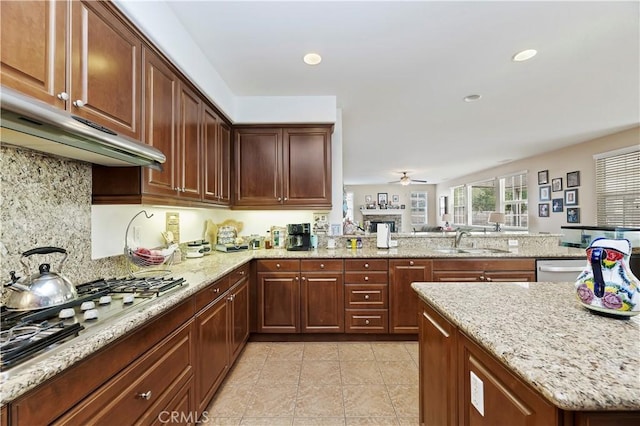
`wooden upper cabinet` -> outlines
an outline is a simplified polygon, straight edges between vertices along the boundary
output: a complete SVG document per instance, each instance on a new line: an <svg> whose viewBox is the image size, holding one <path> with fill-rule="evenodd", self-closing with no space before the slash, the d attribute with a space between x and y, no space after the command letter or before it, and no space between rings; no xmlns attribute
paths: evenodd
<svg viewBox="0 0 640 426"><path fill-rule="evenodd" d="M109 3L89 1L39 1L35 2L13 1L2 1L1 36L2 84L79 116L100 124L116 132L140 140L141 53L142 41L112 12L113 8Z"/></svg>
<svg viewBox="0 0 640 426"><path fill-rule="evenodd" d="M230 127L220 119L216 112L210 107L205 104L203 109L202 128L201 138L202 142L203 191L203 200L226 205L230 203L230 137Z"/></svg>
<svg viewBox="0 0 640 426"><path fill-rule="evenodd" d="M284 204L291 206L298 205L331 206L331 135L326 128L285 128L283 132L284 154L283 186Z"/></svg>
<svg viewBox="0 0 640 426"><path fill-rule="evenodd" d="M114 131L136 139L140 139L140 114L141 56L142 42L124 23L119 20L101 3L96 2L74 1L72 5L71 46L71 70L68 109L74 114L99 123Z"/></svg>
<svg viewBox="0 0 640 426"><path fill-rule="evenodd" d="M178 146L178 177L177 181L178 185L177 192L180 197L192 198L197 200L201 199L202 194L201 171L201 165L200 156L201 152L200 129L202 101L194 91L184 84L181 84L179 94Z"/></svg>
<svg viewBox="0 0 640 426"><path fill-rule="evenodd" d="M282 160L282 131L278 128L241 128L236 130L234 142L235 174L235 206L260 207L277 205L281 204L282 198L281 178Z"/></svg>
<svg viewBox="0 0 640 426"><path fill-rule="evenodd" d="M177 132L176 125L178 100L178 92L179 80L167 64L152 51L145 48L143 52L143 62L145 82L144 93L145 116L144 121L144 142L162 151L166 157L166 161L163 165L163 170L159 171L148 168L142 169L145 176L143 183L143 192L155 194L172 196L176 194L177 181L177 161L176 157L177 151L176 140Z"/></svg>
<svg viewBox="0 0 640 426"><path fill-rule="evenodd" d="M234 206L242 208L331 208L331 126L263 127L240 127L236 128L234 140L235 192Z"/></svg>
<svg viewBox="0 0 640 426"><path fill-rule="evenodd" d="M2 84L57 107L65 109L65 101L56 95L66 92L66 46L68 2L51 0L49 1L3 1L1 6L0 21L0 56L1 60L0 75Z"/></svg>

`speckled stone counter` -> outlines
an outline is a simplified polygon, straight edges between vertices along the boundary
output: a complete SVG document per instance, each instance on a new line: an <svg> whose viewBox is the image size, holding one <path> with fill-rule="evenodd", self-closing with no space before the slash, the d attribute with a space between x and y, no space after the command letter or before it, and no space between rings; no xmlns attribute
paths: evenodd
<svg viewBox="0 0 640 426"><path fill-rule="evenodd" d="M500 361L559 408L567 410L640 410L640 371L637 364L640 359L640 320L638 316L625 320L615 319L593 314L581 306L576 299L572 283L413 283L412 286L419 296Z"/></svg>
<svg viewBox="0 0 640 426"><path fill-rule="evenodd" d="M366 248L353 250L343 248L306 251L288 251L280 249L247 251L231 253L217 253L198 259L189 259L171 266L172 276L184 277L189 284L158 298L138 305L131 311L126 311L124 315L104 321L82 333L80 338L72 339L53 350L39 355L28 362L0 373L0 405L9 402L114 341L182 301L221 277L254 258L393 258L420 257L426 258L477 257L469 254L443 254L432 249L413 247L387 249ZM527 248L522 247L509 253L484 254L483 257L563 257L584 257L584 250L559 247L551 249Z"/></svg>

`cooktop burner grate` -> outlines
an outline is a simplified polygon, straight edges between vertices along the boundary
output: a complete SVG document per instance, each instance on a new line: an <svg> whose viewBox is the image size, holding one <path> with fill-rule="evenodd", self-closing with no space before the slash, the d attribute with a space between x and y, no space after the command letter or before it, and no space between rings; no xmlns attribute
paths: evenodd
<svg viewBox="0 0 640 426"><path fill-rule="evenodd" d="M129 293L140 297L159 296L163 293L178 286L184 285L186 281L182 278L164 277L140 278L134 277L132 278L113 278L102 280L98 280L77 286L78 294L82 294L107 289L109 293Z"/></svg>

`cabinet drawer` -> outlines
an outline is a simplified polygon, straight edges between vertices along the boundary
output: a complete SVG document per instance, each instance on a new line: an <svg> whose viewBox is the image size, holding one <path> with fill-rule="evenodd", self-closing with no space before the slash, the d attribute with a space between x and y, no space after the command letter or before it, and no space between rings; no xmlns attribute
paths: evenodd
<svg viewBox="0 0 640 426"><path fill-rule="evenodd" d="M249 263L248 263L244 265L235 270L229 274L229 286L231 286L238 282L244 278L249 276L250 272L250 267Z"/></svg>
<svg viewBox="0 0 640 426"><path fill-rule="evenodd" d="M345 283L350 284L388 284L388 273L379 271L373 271L371 272L345 272Z"/></svg>
<svg viewBox="0 0 640 426"><path fill-rule="evenodd" d="M346 333L388 333L388 311L383 309L361 310L354 310L348 309L346 313L345 329Z"/></svg>
<svg viewBox="0 0 640 426"><path fill-rule="evenodd" d="M227 276L221 279L216 281L198 292L195 297L196 303L196 313L202 309L210 303L216 299L224 294L230 287L230 280Z"/></svg>
<svg viewBox="0 0 640 426"><path fill-rule="evenodd" d="M281 271L294 272L298 272L300 267L300 260L290 260L278 259L276 260L259 260L257 264L257 272L277 272Z"/></svg>
<svg viewBox="0 0 640 426"><path fill-rule="evenodd" d="M336 271L343 271L343 260L327 259L325 260L301 260L301 271L306 272Z"/></svg>
<svg viewBox="0 0 640 426"><path fill-rule="evenodd" d="M192 320L154 348L148 351L145 355L75 407L68 413L56 422L56 424L130 424L143 417L154 418L163 411L181 388L190 381L193 375L193 322Z"/></svg>
<svg viewBox="0 0 640 426"><path fill-rule="evenodd" d="M388 284L372 284L368 285L348 284L345 287L345 307L348 309L367 309L371 308L378 309L386 309L388 306Z"/></svg>
<svg viewBox="0 0 640 426"><path fill-rule="evenodd" d="M388 259L345 259L345 270L350 271L366 271L370 270L381 271L388 271Z"/></svg>

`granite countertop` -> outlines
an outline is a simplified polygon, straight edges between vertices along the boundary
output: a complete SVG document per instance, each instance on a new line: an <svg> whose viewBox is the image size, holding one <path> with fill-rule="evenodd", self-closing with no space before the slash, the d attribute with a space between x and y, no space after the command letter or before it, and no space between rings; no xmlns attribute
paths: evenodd
<svg viewBox="0 0 640 426"><path fill-rule="evenodd" d="M504 364L513 372L559 408L567 410L640 410L640 371L637 364L640 359L640 316L622 320L593 314L578 303L572 283L413 283L412 286L418 295Z"/></svg>
<svg viewBox="0 0 640 426"><path fill-rule="evenodd" d="M110 319L90 328L83 334L81 339L73 339L60 345L53 350L36 356L27 363L22 364L0 373L0 404L5 404L109 344L180 302L236 268L254 259L283 258L299 259L312 258L404 258L411 257L434 258L468 258L477 256L463 253L445 254L422 247L404 247L388 249L367 248L354 250L345 248L327 249L320 249L309 251L287 251L283 249L256 250L228 253L217 253L199 259L187 259L178 264L171 265L172 276L184 277L189 284L160 297L141 304L119 317ZM553 249L520 248L507 253L486 254L481 257L502 258L525 257L584 257L584 250L557 246Z"/></svg>

